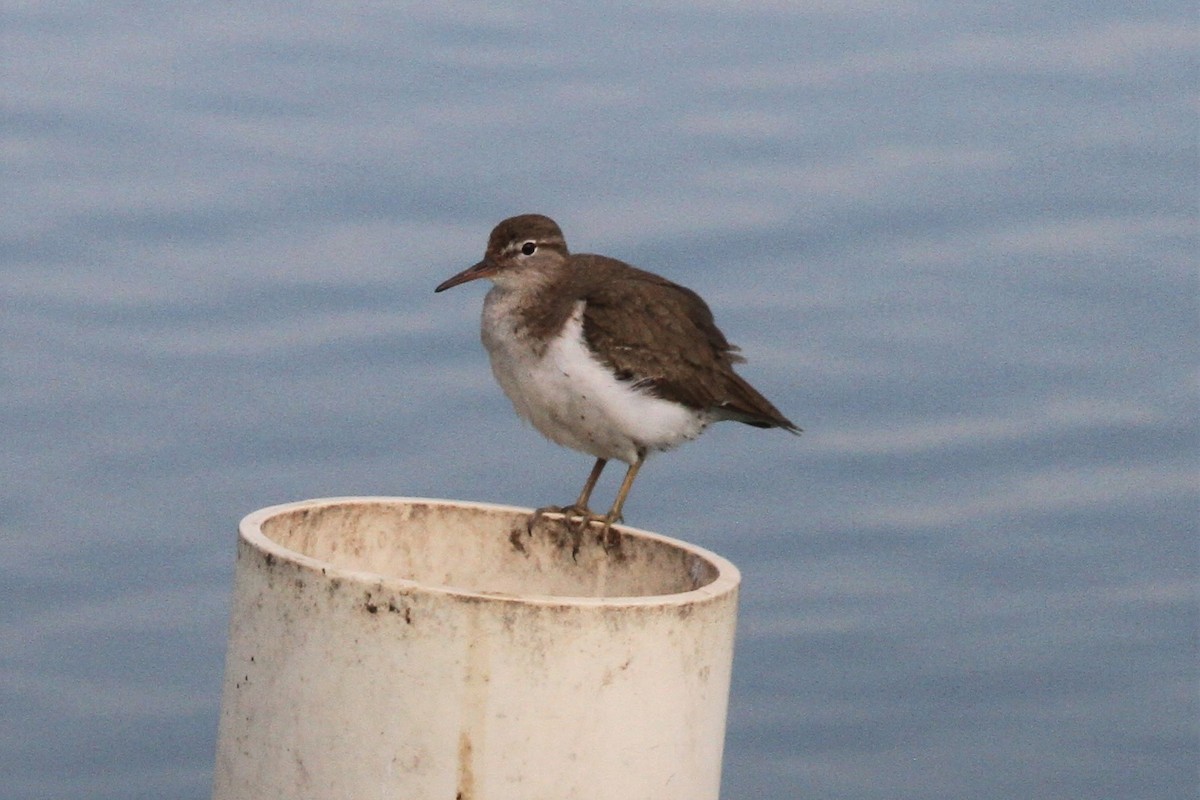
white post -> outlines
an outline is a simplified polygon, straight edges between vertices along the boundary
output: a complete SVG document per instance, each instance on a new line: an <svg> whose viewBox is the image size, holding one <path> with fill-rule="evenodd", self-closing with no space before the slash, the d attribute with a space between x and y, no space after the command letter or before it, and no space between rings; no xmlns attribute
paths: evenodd
<svg viewBox="0 0 1200 800"><path fill-rule="evenodd" d="M604 551L590 534L576 554L560 520L548 517L527 533L528 510L490 505L405 498L342 498L301 502L259 510L241 521L213 800L284 798L291 800L642 800L715 800L718 795L740 573L730 562L702 548L622 526L620 547Z"/></svg>

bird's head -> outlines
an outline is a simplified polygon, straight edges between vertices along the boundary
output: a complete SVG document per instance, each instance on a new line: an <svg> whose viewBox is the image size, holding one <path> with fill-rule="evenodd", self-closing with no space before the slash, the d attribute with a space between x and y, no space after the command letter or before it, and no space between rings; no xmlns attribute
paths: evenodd
<svg viewBox="0 0 1200 800"><path fill-rule="evenodd" d="M548 217L536 214L525 214L506 219L496 226L491 233L483 260L444 281L435 288L437 292L480 278L487 278L498 286L515 288L540 283L558 273L566 263L569 253L564 237L558 225Z"/></svg>

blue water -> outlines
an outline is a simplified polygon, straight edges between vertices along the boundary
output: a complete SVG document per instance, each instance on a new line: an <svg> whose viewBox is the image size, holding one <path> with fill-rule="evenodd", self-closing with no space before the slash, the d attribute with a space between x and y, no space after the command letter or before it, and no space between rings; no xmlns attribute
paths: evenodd
<svg viewBox="0 0 1200 800"><path fill-rule="evenodd" d="M1195 78L1200 50L1192 3L985 6L851 1L841 3L463 4L28 4L5 11L0 44L0 127L6 201L0 227L0 771L4 798L207 798L211 777L237 519L258 507L307 497L383 494L447 497L535 506L574 498L591 459L550 445L518 421L492 380L476 333L482 286L433 295L434 285L479 258L493 223L526 210L554 215L575 251L603 251L698 289L750 360L742 372L807 432L800 438L728 424L645 467L625 511L630 524L697 542L735 560L745 575L723 782L727 798L981 799L1193 798L1199 786L1198 640L1197 212L1200 191ZM597 491L600 505L616 490L617 469Z"/></svg>

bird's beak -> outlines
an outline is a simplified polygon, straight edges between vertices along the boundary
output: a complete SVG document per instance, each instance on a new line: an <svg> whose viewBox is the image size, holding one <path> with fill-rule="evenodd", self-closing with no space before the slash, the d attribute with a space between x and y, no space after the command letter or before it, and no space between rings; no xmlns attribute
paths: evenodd
<svg viewBox="0 0 1200 800"><path fill-rule="evenodd" d="M488 277L496 271L496 267L492 263L485 259L451 277L440 284L435 288L435 292L441 292L452 287L480 278Z"/></svg>

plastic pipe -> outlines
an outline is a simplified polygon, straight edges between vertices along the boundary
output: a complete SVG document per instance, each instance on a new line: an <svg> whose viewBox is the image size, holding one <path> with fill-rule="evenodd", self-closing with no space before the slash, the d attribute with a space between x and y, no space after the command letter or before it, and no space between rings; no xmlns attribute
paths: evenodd
<svg viewBox="0 0 1200 800"><path fill-rule="evenodd" d="M620 525L620 546L606 550L588 535L579 548L560 518L547 517L528 533L528 509L412 498L334 498L274 506L247 515L240 527L213 796L216 800L336 798L418 800L637 800L709 800L718 796L740 574L730 561L692 545Z"/></svg>

